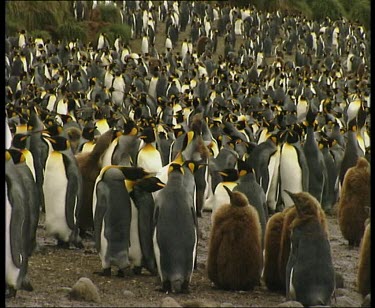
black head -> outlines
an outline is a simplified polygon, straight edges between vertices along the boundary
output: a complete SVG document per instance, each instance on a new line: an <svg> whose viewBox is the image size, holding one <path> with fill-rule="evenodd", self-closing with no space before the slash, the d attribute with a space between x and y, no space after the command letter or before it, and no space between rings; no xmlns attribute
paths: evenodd
<svg viewBox="0 0 375 308"><path fill-rule="evenodd" d="M62 151L66 150L70 148L70 141L66 138L62 136L53 136L49 137L44 137L51 142L52 146L55 151Z"/></svg>

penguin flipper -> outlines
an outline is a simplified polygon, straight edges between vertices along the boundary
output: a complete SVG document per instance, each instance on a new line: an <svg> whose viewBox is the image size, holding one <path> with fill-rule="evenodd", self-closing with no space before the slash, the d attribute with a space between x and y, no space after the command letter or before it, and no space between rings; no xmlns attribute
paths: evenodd
<svg viewBox="0 0 375 308"><path fill-rule="evenodd" d="M68 184L66 193L65 210L66 219L68 227L73 231L75 227L75 223L74 218L78 216L79 205L80 201L79 190L80 185L79 178L75 173L75 172L70 170L74 167L72 163L66 155L63 155L63 161L68 175L73 173L72 177L67 175L68 180Z"/></svg>
<svg viewBox="0 0 375 308"><path fill-rule="evenodd" d="M100 183L98 183L97 188L97 202L95 211L94 216L94 229L95 247L98 252L100 252L101 248L101 234L103 223L104 216L107 209L107 200L105 196L109 194L108 188L104 184Z"/></svg>
<svg viewBox="0 0 375 308"><path fill-rule="evenodd" d="M21 268L22 264L22 256L24 255L22 252L22 240L23 236L22 231L24 216L24 211L22 203L23 203L23 195L21 191L16 191L8 189L8 197L10 202L12 206L12 213L10 223L10 235L11 253L13 262L17 268Z"/></svg>

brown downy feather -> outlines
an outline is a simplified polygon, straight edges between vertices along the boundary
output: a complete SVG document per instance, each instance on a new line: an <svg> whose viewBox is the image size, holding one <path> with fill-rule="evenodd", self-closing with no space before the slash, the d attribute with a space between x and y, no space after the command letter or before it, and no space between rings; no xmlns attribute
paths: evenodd
<svg viewBox="0 0 375 308"><path fill-rule="evenodd" d="M366 207L370 207L370 190L371 192L370 183L370 163L364 158L362 157L358 159L356 166L349 168L344 178L341 194L338 206L338 222L343 236L349 243L349 245L354 245L358 246L364 233L365 226L364 224L367 217Z"/></svg>
<svg viewBox="0 0 375 308"><path fill-rule="evenodd" d="M280 280L278 268L278 260L280 251L280 247L283 224L285 213L283 212L278 212L273 215L268 221L266 226L265 237L265 253L264 266L263 279L267 288L271 291L283 291L283 285Z"/></svg>
<svg viewBox="0 0 375 308"><path fill-rule="evenodd" d="M360 249L358 269L357 278L357 288L359 293L364 297L371 292L371 228L369 223L366 227L364 235L361 244Z"/></svg>
<svg viewBox="0 0 375 308"><path fill-rule="evenodd" d="M208 277L217 287L228 290L250 290L260 283L260 278L262 266L261 228L256 210L251 205L243 206L236 206L236 204L227 204L220 207L214 215L213 219L213 223L210 235L207 264ZM235 192L232 194L242 194L242 199L236 195L233 200L241 202L246 196L239 192Z"/></svg>
<svg viewBox="0 0 375 308"><path fill-rule="evenodd" d="M80 153L76 155L77 163L82 175L82 200L83 200L80 212L78 216L78 225L81 230L86 231L94 229L93 228L92 197L96 179L99 174L101 170L101 163L100 161L102 156L111 143L113 136L113 130L109 130L101 135L98 139L92 151L90 152Z"/></svg>

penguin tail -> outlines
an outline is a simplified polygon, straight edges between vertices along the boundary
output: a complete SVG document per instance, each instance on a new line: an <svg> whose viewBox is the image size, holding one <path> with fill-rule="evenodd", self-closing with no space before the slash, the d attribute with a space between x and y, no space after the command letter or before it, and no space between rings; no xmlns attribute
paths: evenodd
<svg viewBox="0 0 375 308"><path fill-rule="evenodd" d="M171 292L174 293L180 293L182 292L182 288L183 282L181 279L177 279L172 281L171 282Z"/></svg>
<svg viewBox="0 0 375 308"><path fill-rule="evenodd" d="M22 279L21 287L20 289L31 292L31 291L35 290L34 289L30 282L28 277L24 277L23 281Z"/></svg>

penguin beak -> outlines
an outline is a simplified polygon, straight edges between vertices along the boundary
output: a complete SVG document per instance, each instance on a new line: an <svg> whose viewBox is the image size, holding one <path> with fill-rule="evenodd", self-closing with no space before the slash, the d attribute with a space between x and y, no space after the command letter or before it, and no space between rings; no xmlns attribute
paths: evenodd
<svg viewBox="0 0 375 308"><path fill-rule="evenodd" d="M294 203L296 203L297 199L296 201L296 197L295 194L287 190L284 190L284 192L286 192L291 198Z"/></svg>
<svg viewBox="0 0 375 308"><path fill-rule="evenodd" d="M232 192L227 186L223 185L224 188L227 192L230 198L231 200L232 198L233 193Z"/></svg>

